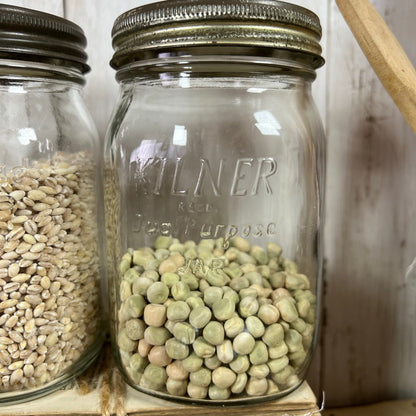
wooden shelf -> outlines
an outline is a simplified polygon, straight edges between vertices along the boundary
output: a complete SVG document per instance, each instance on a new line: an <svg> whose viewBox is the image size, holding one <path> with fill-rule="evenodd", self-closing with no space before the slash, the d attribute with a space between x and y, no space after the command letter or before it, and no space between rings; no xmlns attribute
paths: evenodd
<svg viewBox="0 0 416 416"><path fill-rule="evenodd" d="M346 408L330 409L322 411L322 416L416 416L416 399L413 400L391 401L382 402L365 406L349 407Z"/></svg>

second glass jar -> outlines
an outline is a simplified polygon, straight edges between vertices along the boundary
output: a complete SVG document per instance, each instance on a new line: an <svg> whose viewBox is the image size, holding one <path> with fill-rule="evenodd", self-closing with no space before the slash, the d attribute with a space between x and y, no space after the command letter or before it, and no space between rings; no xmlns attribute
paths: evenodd
<svg viewBox="0 0 416 416"><path fill-rule="evenodd" d="M277 398L293 390L304 380L317 336L321 255L320 238L324 159L323 131L310 92L316 68L322 64L319 52L320 28L318 18L306 9L280 2L253 2L254 9L245 11L242 2L235 2L231 12L219 2L197 1L192 2L166 1L135 9L119 17L113 29L114 56L112 63L121 86L121 94L107 135L105 160L107 243L112 299L112 330L114 350L125 378L134 388L161 397L211 404L238 403ZM289 23L293 24L300 46L291 43L284 28ZM306 41L315 38L314 51ZM277 44L276 35L282 37L282 44ZM133 32L135 43L129 44Z"/></svg>

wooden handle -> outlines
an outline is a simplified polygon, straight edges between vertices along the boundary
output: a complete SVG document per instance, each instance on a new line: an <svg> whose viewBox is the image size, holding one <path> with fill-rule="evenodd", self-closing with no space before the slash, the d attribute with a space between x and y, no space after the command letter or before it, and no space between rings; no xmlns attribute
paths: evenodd
<svg viewBox="0 0 416 416"><path fill-rule="evenodd" d="M379 78L412 129L416 134L416 72L410 61L397 40L383 19L368 0L336 0L340 10L367 58Z"/></svg>

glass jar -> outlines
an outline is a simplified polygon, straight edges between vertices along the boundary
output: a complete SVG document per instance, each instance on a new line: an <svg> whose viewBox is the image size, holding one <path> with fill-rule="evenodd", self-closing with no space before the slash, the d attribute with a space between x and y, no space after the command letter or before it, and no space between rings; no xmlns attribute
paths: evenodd
<svg viewBox="0 0 416 416"><path fill-rule="evenodd" d="M113 346L120 368L129 384L138 390L169 399L209 404L238 404L278 398L298 387L305 377L317 338L321 263L321 239L324 156L324 134L311 94L311 83L315 77L315 69L323 64L319 42L321 31L318 17L304 8L277 1L169 0L137 8L119 16L113 28L114 66L122 90L106 138L105 182L108 253L111 282Z"/></svg>
<svg viewBox="0 0 416 416"><path fill-rule="evenodd" d="M97 206L100 184L97 174L99 149L96 130L81 97L84 75L89 69L84 51L86 40L81 28L65 19L29 9L0 5L0 298L0 403L21 401L43 395L62 386L85 369L99 353L103 338L100 322L100 268L97 225L99 210Z"/></svg>

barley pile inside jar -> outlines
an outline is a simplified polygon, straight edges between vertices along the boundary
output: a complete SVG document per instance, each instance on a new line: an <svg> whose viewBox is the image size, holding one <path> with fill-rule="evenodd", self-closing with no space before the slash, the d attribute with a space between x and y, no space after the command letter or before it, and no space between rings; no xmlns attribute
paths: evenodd
<svg viewBox="0 0 416 416"><path fill-rule="evenodd" d="M152 247L128 250L119 263L121 304L118 313L119 332L117 340L123 365L133 383L146 391L153 391L178 397L188 397L195 400L219 400L271 395L298 385L300 381L298 374L307 362L312 347L316 321L316 298L311 290L309 278L298 271L298 265L283 256L281 246L270 242L265 249L252 245L240 236L231 239L229 248L224 239L181 242L170 237L159 236Z"/></svg>
<svg viewBox="0 0 416 416"><path fill-rule="evenodd" d="M73 154L59 153L49 160L34 162L31 166L9 171L0 177L0 391L6 391L37 387L53 380L78 360L96 338L99 295L98 284L98 259L95 192L93 179L95 170L87 153L81 152Z"/></svg>

